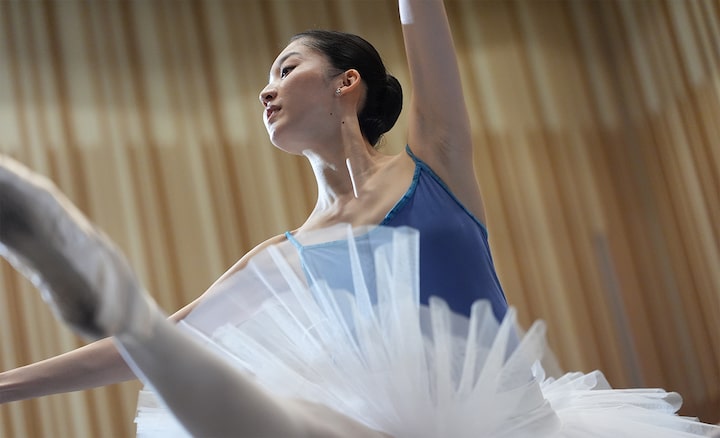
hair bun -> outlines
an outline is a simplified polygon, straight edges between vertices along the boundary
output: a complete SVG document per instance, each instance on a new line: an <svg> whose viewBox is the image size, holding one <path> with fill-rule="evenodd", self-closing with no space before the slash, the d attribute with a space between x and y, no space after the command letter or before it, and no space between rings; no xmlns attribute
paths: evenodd
<svg viewBox="0 0 720 438"><path fill-rule="evenodd" d="M386 82L382 104L385 110L382 119L384 131L382 133L389 131L395 124L401 112L403 103L403 94L400 82L392 74L386 74Z"/></svg>
<svg viewBox="0 0 720 438"><path fill-rule="evenodd" d="M363 108L359 111L358 118L361 132L371 145L376 145L381 135L390 130L397 120L402 108L402 87L396 78L388 74L385 66L377 50L367 41L356 35L333 31L317 30L309 30L295 35L292 40L303 39L304 44L326 55L336 73L356 68L367 87L367 91Z"/></svg>

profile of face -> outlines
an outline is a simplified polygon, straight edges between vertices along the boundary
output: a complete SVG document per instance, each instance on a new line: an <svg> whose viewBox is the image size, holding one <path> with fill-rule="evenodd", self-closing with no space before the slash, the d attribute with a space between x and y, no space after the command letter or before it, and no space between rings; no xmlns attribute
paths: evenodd
<svg viewBox="0 0 720 438"><path fill-rule="evenodd" d="M271 67L268 85L260 92L260 99L263 106L265 124L273 145L290 153L302 154L308 149L325 144L337 144L341 129L340 119L353 115L352 123L344 125L346 129L357 126L359 132L370 145L376 146L381 136L393 127L402 109L402 87L396 78L388 73L378 52L368 41L356 35L336 31L310 30L295 35L288 46L281 52ZM341 96L334 93L338 88L342 89Z"/></svg>
<svg viewBox="0 0 720 438"><path fill-rule="evenodd" d="M268 83L261 92L259 97L263 108L263 120L272 143L277 147L289 153L300 154L306 149L315 145L332 135L337 124L331 121L338 116L337 106L339 103L335 92L341 80L338 75L332 75L333 69L327 57L322 53L307 46L302 38L291 42L278 56L271 67Z"/></svg>

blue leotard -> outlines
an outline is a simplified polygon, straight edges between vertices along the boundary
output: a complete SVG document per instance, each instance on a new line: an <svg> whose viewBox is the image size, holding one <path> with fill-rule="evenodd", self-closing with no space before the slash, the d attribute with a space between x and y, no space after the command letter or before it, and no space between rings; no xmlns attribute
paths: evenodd
<svg viewBox="0 0 720 438"><path fill-rule="evenodd" d="M487 239L487 231L483 224L464 207L445 184L429 166L414 155L408 146L406 150L416 165L411 186L385 217L380 225L394 227L407 226L420 230L420 302L426 305L429 297L435 295L445 300L453 311L469 316L471 304L478 299L490 300L495 317L499 320L506 314L507 302L496 274ZM347 270L340 267L349 262L337 245L346 245L344 241L330 242L317 245L301 245L289 232L285 235L299 250L304 264L323 265L325 272L346 272L325 280L333 287L351 290L347 277ZM327 268L334 265L339 269Z"/></svg>

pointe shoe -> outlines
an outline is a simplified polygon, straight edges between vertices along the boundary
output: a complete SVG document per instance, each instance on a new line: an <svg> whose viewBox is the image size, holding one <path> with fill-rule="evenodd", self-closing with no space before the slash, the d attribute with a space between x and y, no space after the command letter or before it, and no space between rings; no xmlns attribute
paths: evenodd
<svg viewBox="0 0 720 438"><path fill-rule="evenodd" d="M156 305L143 293L139 282L125 258L104 234L95 228L75 206L48 179L36 174L12 159L0 155L0 254L37 287L56 315L84 337L92 340L133 330L142 330L144 321L149 321Z"/></svg>

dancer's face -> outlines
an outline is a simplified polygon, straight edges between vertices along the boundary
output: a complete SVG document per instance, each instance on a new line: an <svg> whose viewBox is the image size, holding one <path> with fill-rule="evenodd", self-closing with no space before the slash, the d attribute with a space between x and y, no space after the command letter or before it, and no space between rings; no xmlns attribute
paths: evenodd
<svg viewBox="0 0 720 438"><path fill-rule="evenodd" d="M331 135L332 125L331 120L335 111L334 106L338 104L334 94L340 80L331 75L332 68L327 58L321 53L308 47L299 39L289 44L279 55L271 67L268 85L260 92L260 100L263 105L263 119L272 143L279 148L291 153L300 154L305 150L321 143Z"/></svg>

